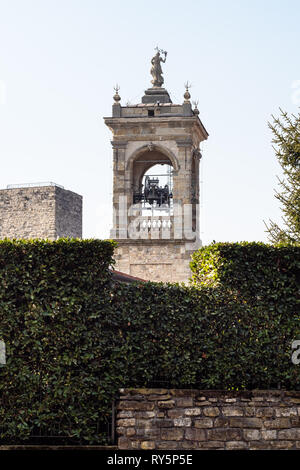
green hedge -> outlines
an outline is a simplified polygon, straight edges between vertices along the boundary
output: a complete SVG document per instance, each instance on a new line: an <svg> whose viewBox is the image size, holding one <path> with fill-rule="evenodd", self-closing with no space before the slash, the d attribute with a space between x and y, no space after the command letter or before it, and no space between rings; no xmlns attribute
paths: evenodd
<svg viewBox="0 0 300 470"><path fill-rule="evenodd" d="M284 302L277 311L276 307L268 309L265 303L249 304L243 299L223 288L202 287L198 289L173 286L156 285L148 283L137 287L133 285L120 287L114 294L110 316L102 323L107 332L103 338L112 338L109 347L115 363L120 367L119 372L125 386L140 386L144 384L177 387L175 388L190 387L204 389L254 389L283 388L292 389L299 388L299 368L291 363L291 342L300 334L298 310L284 310Z"/></svg>
<svg viewBox="0 0 300 470"><path fill-rule="evenodd" d="M280 298L278 294L283 295L286 300L290 293L293 298L299 290L300 280L300 246L288 246L282 245L274 246L261 243L250 242L243 242L239 243L217 243L204 247L193 253L191 265L193 284L197 286L202 285L216 286L221 284L230 288L234 288L245 295L256 296L262 293L278 299Z"/></svg>
<svg viewBox="0 0 300 470"><path fill-rule="evenodd" d="M111 263L113 243L100 241L0 242L0 336L7 344L7 366L0 367L0 439L9 442L27 438L38 429L56 429L56 432L89 443L105 443L107 436L101 426L110 420L112 400L117 396L119 387L161 386L182 388L189 386L203 389L299 388L299 366L291 364L291 343L299 335L298 252L295 250L292 258L287 259L284 251L274 249L278 256L268 263L269 248L258 245L264 254L261 269L274 259L280 260L276 265L281 269L285 280L269 282L265 293L262 280L254 286L249 276L257 264L239 261L241 255L237 255L234 262L244 274L237 274L230 263L230 271L222 257L216 254L214 245L201 252L207 254L210 251L223 260L219 269L217 262L202 261L205 257L194 254L193 269L199 279L200 269L197 268L197 262L206 266L212 265L215 277L213 285L180 286L159 283L113 284L108 268ZM230 253L240 252L235 244ZM257 294L249 294L256 289Z"/></svg>
<svg viewBox="0 0 300 470"><path fill-rule="evenodd" d="M99 439L97 427L105 401L99 375L101 325L96 320L109 303L111 278L109 270L115 243L92 240L83 241L63 239L56 242L38 241L0 241L0 338L5 340L7 352L7 365L0 368L0 437L6 442L14 442L32 434L50 433L80 437L84 434L91 442Z"/></svg>

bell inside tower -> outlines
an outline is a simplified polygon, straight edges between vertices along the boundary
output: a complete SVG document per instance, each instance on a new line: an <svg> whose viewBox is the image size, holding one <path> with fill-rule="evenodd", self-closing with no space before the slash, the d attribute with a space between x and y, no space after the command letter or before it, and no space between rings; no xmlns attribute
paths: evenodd
<svg viewBox="0 0 300 470"><path fill-rule="evenodd" d="M173 215L173 168L171 163L161 163L159 164L155 164L145 171L134 191L133 198L133 204L141 204L142 215L145 216L149 215L149 211L151 211L151 215Z"/></svg>

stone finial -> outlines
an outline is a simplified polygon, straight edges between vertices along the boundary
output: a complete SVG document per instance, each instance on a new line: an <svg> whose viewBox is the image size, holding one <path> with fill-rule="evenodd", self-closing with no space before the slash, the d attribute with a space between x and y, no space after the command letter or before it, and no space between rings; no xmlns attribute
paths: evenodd
<svg viewBox="0 0 300 470"><path fill-rule="evenodd" d="M191 86L188 81L187 81L184 86L185 86L186 90L184 94L185 103L189 103L191 101L189 101L191 97L190 92L189 94L189 89Z"/></svg>
<svg viewBox="0 0 300 470"><path fill-rule="evenodd" d="M121 98L118 92L119 92L120 88L118 84L116 84L115 88L114 86L115 93L113 97L113 98L115 102L116 103L118 104L120 102Z"/></svg>
<svg viewBox="0 0 300 470"><path fill-rule="evenodd" d="M195 115L199 115L198 102L198 100L194 101L193 100L194 109L193 111Z"/></svg>

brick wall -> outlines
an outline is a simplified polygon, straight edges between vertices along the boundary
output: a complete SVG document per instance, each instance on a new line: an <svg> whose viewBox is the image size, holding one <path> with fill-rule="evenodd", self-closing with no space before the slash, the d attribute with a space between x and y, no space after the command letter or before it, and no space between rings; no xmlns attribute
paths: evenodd
<svg viewBox="0 0 300 470"><path fill-rule="evenodd" d="M243 391L238 392L166 389L121 389L117 408L118 412L117 419L118 449L183 449L300 449L300 391L273 391L269 390Z"/></svg>

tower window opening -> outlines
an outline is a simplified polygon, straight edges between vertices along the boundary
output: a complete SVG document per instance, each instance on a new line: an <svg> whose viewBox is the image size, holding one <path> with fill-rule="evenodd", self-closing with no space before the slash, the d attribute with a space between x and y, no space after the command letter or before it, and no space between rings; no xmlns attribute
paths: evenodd
<svg viewBox="0 0 300 470"><path fill-rule="evenodd" d="M152 109L148 110L148 117L154 117L154 110L153 109L151 110Z"/></svg>
<svg viewBox="0 0 300 470"><path fill-rule="evenodd" d="M171 215L173 212L173 196L172 192L173 188L173 167L168 164L156 164L145 172L142 179L142 183L139 191L135 192L134 197L134 203L141 203L143 215L149 215L149 209L152 213L152 215Z"/></svg>

